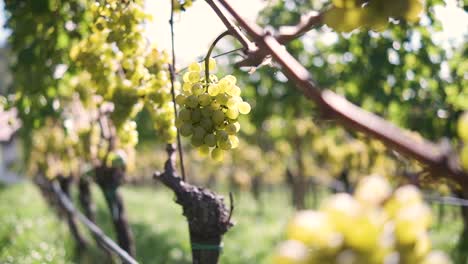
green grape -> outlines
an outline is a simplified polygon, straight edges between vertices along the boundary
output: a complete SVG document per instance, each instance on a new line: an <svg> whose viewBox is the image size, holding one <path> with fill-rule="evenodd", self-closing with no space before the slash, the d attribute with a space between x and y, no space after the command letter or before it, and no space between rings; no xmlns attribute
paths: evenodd
<svg viewBox="0 0 468 264"><path fill-rule="evenodd" d="M180 129L180 134L183 136L187 136L185 137L191 136L193 132L192 129L193 129L191 124L187 123L186 123L182 125Z"/></svg>
<svg viewBox="0 0 468 264"><path fill-rule="evenodd" d="M188 78L187 76L188 82L190 82L195 83L199 81L200 79L200 74L199 72L195 72L191 71L192 72L188 72ZM193 85L192 88L193 90Z"/></svg>
<svg viewBox="0 0 468 264"><path fill-rule="evenodd" d="M182 125L187 121L185 120L183 120L179 117L178 117L175 122L176 129L177 128L179 128L180 129Z"/></svg>
<svg viewBox="0 0 468 264"><path fill-rule="evenodd" d="M462 149L460 155L461 163L463 168L468 171L468 145L465 145Z"/></svg>
<svg viewBox="0 0 468 264"><path fill-rule="evenodd" d="M200 109L197 108L195 109L191 112L191 119L192 123L197 123L201 120L202 116Z"/></svg>
<svg viewBox="0 0 468 264"><path fill-rule="evenodd" d="M194 62L190 64L189 67L189 71L198 72L200 72L202 69L199 63L195 62Z"/></svg>
<svg viewBox="0 0 468 264"><path fill-rule="evenodd" d="M214 111L212 116L212 120L214 124L218 125L224 122L225 115L224 114L221 110L218 110Z"/></svg>
<svg viewBox="0 0 468 264"><path fill-rule="evenodd" d="M201 109L202 116L206 118L210 118L213 114L213 110L210 108L204 107L206 108Z"/></svg>
<svg viewBox="0 0 468 264"><path fill-rule="evenodd" d="M241 114L246 114L250 113L251 109L250 103L249 105L247 102L240 102L238 105L238 109Z"/></svg>
<svg viewBox="0 0 468 264"><path fill-rule="evenodd" d="M204 93L199 96L199 101L201 106L207 106L211 104L211 96L208 94Z"/></svg>
<svg viewBox="0 0 468 264"><path fill-rule="evenodd" d="M239 110L235 108L229 108L226 112L226 117L230 118L231 119L237 119L239 115Z"/></svg>
<svg viewBox="0 0 468 264"><path fill-rule="evenodd" d="M176 96L175 100L178 105L183 106L185 102L186 96L182 94L180 94Z"/></svg>
<svg viewBox="0 0 468 264"><path fill-rule="evenodd" d="M219 110L221 106L216 100L213 100L211 104L210 103L210 108L213 110Z"/></svg>
<svg viewBox="0 0 468 264"><path fill-rule="evenodd" d="M208 146L211 147L215 147L217 142L216 137L214 134L207 134L204 139L204 143Z"/></svg>
<svg viewBox="0 0 468 264"><path fill-rule="evenodd" d="M199 153L203 156L207 156L210 152L210 150L209 146L205 145L203 145L198 148Z"/></svg>
<svg viewBox="0 0 468 264"><path fill-rule="evenodd" d="M226 103L226 107L231 108L235 108L237 106L239 99L239 97L232 97L231 99L230 97Z"/></svg>
<svg viewBox="0 0 468 264"><path fill-rule="evenodd" d="M200 125L207 131L211 131L213 127L213 121L212 123L211 119L210 119L205 118L200 121Z"/></svg>
<svg viewBox="0 0 468 264"><path fill-rule="evenodd" d="M236 123L232 123L227 125L226 124L225 131L230 135L235 135L238 131L238 127L239 127L241 126L237 126Z"/></svg>
<svg viewBox="0 0 468 264"><path fill-rule="evenodd" d="M191 120L192 116L192 114L190 110L185 108L182 108L179 113L179 116L180 120L187 122Z"/></svg>
<svg viewBox="0 0 468 264"><path fill-rule="evenodd" d="M193 129L193 137L199 138L200 139L204 139L204 138L206 134L206 132L204 128L200 126L195 126Z"/></svg>
<svg viewBox="0 0 468 264"><path fill-rule="evenodd" d="M186 92L191 92L192 86L193 85L189 82L185 82L182 86L183 91Z"/></svg>
<svg viewBox="0 0 468 264"><path fill-rule="evenodd" d="M227 101L229 100L229 96L227 94L223 93L219 93L216 97L216 101L221 105L226 105ZM221 87L220 85L219 87Z"/></svg>
<svg viewBox="0 0 468 264"><path fill-rule="evenodd" d="M211 153L211 156L213 160L218 161L222 161L224 158L224 151L222 149L218 148L214 148Z"/></svg>
<svg viewBox="0 0 468 264"><path fill-rule="evenodd" d="M192 91L193 95L199 96L200 95L204 92L204 88L202 84L198 83L196 83L192 85Z"/></svg>
<svg viewBox="0 0 468 264"><path fill-rule="evenodd" d="M219 86L215 84L212 84L208 86L208 93L210 96L214 96L218 95L219 91Z"/></svg>
<svg viewBox="0 0 468 264"><path fill-rule="evenodd" d="M229 139L231 146L232 149L234 149L238 147L240 142L238 137L234 135L229 135Z"/></svg>
<svg viewBox="0 0 468 264"><path fill-rule="evenodd" d="M457 125L457 133L461 140L468 144L468 111L462 114L458 120Z"/></svg>
<svg viewBox="0 0 468 264"><path fill-rule="evenodd" d="M198 101L198 97L195 95L191 95L186 98L185 103L188 107L195 108L197 107L199 102Z"/></svg>

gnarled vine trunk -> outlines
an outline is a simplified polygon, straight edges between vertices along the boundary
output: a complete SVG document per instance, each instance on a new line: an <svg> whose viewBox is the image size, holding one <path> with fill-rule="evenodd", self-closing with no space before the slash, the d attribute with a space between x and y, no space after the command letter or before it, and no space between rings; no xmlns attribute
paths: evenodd
<svg viewBox="0 0 468 264"><path fill-rule="evenodd" d="M130 255L134 257L135 255L135 248L133 236L127 218L123 200L118 188L122 184L124 177L124 169L101 166L95 168L96 181L103 193L111 215L119 246L126 251Z"/></svg>
<svg viewBox="0 0 468 264"><path fill-rule="evenodd" d="M193 264L218 264L220 254L222 247L222 237L233 224L231 221L231 213L224 204L224 199L212 191L189 184L176 175L175 168L175 147L172 145L168 145L167 150L169 157L165 165L165 171L162 173L157 173L153 175L174 192L176 196L176 202L182 206L184 215L187 219L189 230L192 252Z"/></svg>

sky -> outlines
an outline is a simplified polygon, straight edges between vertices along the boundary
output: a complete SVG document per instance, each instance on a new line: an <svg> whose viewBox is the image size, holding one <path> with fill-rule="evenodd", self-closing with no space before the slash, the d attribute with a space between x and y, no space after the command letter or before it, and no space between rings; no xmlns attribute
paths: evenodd
<svg viewBox="0 0 468 264"><path fill-rule="evenodd" d="M175 37L177 61L178 67L183 67L206 53L209 46L216 37L225 30L225 27L206 2L202 0L197 0L194 4L188 11L176 15L175 20ZM446 0L447 4L445 7L437 7L435 11L442 21L444 31L435 36L439 41L447 43L450 41L460 44L467 40L462 37L468 35L468 14L461 9L456 7L456 0ZM156 42L160 48L170 51L170 29L169 25L170 11L170 0L152 0L147 2L146 7L147 12L153 15L153 21L146 25L149 40ZM229 2L249 21L254 22L259 12L264 6L265 1L261 0L233 0ZM3 11L4 4L4 0L0 0L0 25L4 24L5 15ZM8 33L3 27L0 27L0 46L4 43ZM219 45L223 45L222 41Z"/></svg>

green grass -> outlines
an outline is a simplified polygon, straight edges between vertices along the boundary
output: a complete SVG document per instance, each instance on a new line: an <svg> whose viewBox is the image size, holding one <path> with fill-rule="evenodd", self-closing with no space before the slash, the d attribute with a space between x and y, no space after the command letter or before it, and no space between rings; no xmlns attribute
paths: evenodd
<svg viewBox="0 0 468 264"><path fill-rule="evenodd" d="M102 263L103 255L95 249L79 256L74 253L74 244L65 224L57 219L53 211L49 210L36 188L30 182L10 187L0 189L0 263ZM123 192L130 223L136 239L137 259L142 263L190 263L191 257L187 226L180 206L174 203L172 193L165 188L143 187L125 187ZM248 192L242 192L235 195L235 209L233 218L237 224L224 236L224 249L220 263L226 264L249 263L268 263L269 254L282 237L282 229L293 212L289 202L290 197L287 192L277 190L269 193L264 193L261 203L257 203ZM439 223L435 223L432 233L434 247L450 253L455 246L461 229L461 223L456 207L447 207L444 219ZM95 189L93 194L98 206L97 216L99 225L112 237L112 228L106 206L99 191ZM88 241L93 240L87 235ZM82 227L82 233L86 233Z"/></svg>

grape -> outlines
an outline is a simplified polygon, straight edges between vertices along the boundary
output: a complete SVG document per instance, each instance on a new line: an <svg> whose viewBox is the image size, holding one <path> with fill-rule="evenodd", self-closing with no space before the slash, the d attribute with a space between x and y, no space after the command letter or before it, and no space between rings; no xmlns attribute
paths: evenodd
<svg viewBox="0 0 468 264"><path fill-rule="evenodd" d="M457 131L458 135L462 141L464 141L467 145L468 143L468 111L467 111L463 113L458 120L457 127Z"/></svg>
<svg viewBox="0 0 468 264"><path fill-rule="evenodd" d="M207 131L208 131L212 130L213 124L213 122L208 118L209 119L205 118L200 121L200 125Z"/></svg>
<svg viewBox="0 0 468 264"><path fill-rule="evenodd" d="M216 96L219 92L219 86L214 84L212 84L208 86L208 94L211 96Z"/></svg>
<svg viewBox="0 0 468 264"><path fill-rule="evenodd" d="M216 137L214 134L207 134L204 139L204 143L208 146L211 147L215 147L217 142Z"/></svg>
<svg viewBox="0 0 468 264"><path fill-rule="evenodd" d="M238 131L238 126L234 125L236 124L234 123L227 125L225 129L227 133L231 135L235 135Z"/></svg>
<svg viewBox="0 0 468 264"><path fill-rule="evenodd" d="M229 139L231 143L231 146L233 149L238 147L240 142L238 137L233 135L229 135Z"/></svg>
<svg viewBox="0 0 468 264"><path fill-rule="evenodd" d="M207 106L211 104L211 96L208 94L204 93L199 96L199 101L201 106Z"/></svg>
<svg viewBox="0 0 468 264"><path fill-rule="evenodd" d="M246 114L250 113L251 109L250 103L249 105L247 102L242 102L238 104L238 109L241 114Z"/></svg>
<svg viewBox="0 0 468 264"><path fill-rule="evenodd" d="M229 108L226 112L226 116L231 119L237 119L239 115L239 113L238 109L234 108Z"/></svg>
<svg viewBox="0 0 468 264"><path fill-rule="evenodd" d="M215 125L216 124L220 124L224 122L224 114L221 110L217 110L213 112L212 119Z"/></svg>
<svg viewBox="0 0 468 264"><path fill-rule="evenodd" d="M191 95L186 98L185 103L188 107L194 108L198 106L198 97L195 95Z"/></svg>
<svg viewBox="0 0 468 264"><path fill-rule="evenodd" d="M200 121L202 117L202 113L201 113L200 109L194 109L191 113L191 119L193 123L196 123Z"/></svg>
<svg viewBox="0 0 468 264"><path fill-rule="evenodd" d="M462 167L466 170L468 170L468 145L465 145L462 149L460 154Z"/></svg>
<svg viewBox="0 0 468 264"><path fill-rule="evenodd" d="M190 121L192 115L190 110L189 110L185 108L183 108L179 113L179 118L183 121Z"/></svg>
<svg viewBox="0 0 468 264"><path fill-rule="evenodd" d="M180 131L181 135L185 136L189 136L192 135L192 125L188 123L185 123L185 124L181 126Z"/></svg>
<svg viewBox="0 0 468 264"><path fill-rule="evenodd" d="M216 161L222 161L224 158L224 151L218 148L214 148L211 153L211 157Z"/></svg>
<svg viewBox="0 0 468 264"><path fill-rule="evenodd" d="M196 137L200 139L204 139L206 132L203 127L199 126L197 126L193 128L193 137Z"/></svg>
<svg viewBox="0 0 468 264"><path fill-rule="evenodd" d="M192 72L192 71L188 73L188 77L187 78L189 82L195 83L199 81L200 79L200 73L198 72ZM194 88L192 85L192 89Z"/></svg>
<svg viewBox="0 0 468 264"><path fill-rule="evenodd" d="M200 146L198 149L199 153L203 156L207 156L208 155L210 150L208 146L204 145Z"/></svg>
<svg viewBox="0 0 468 264"><path fill-rule="evenodd" d="M202 68L201 67L199 63L194 62L190 64L189 67L189 71L198 72L200 72Z"/></svg>
<svg viewBox="0 0 468 264"><path fill-rule="evenodd" d="M176 96L175 100L177 104L182 106L183 105L184 105L186 97L185 95L181 94L180 94Z"/></svg>

